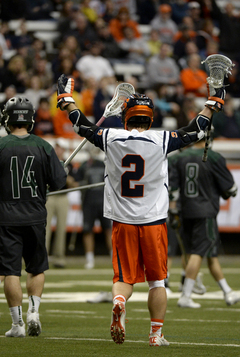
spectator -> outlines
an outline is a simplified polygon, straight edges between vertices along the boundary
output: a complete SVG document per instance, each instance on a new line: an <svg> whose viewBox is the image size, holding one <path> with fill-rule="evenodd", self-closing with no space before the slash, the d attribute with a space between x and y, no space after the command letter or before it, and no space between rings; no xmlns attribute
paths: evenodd
<svg viewBox="0 0 240 357"><path fill-rule="evenodd" d="M69 121L65 111L61 111L61 110L56 108L56 104L57 93L55 92L51 95L50 100L50 108L51 114L53 118L54 132L57 137L70 138L68 139L80 138L73 132L71 124L69 126ZM81 96L78 92L74 90L73 93L73 97L75 101L81 108L83 112L85 110L84 109L82 101Z"/></svg>
<svg viewBox="0 0 240 357"><path fill-rule="evenodd" d="M28 83L27 88L24 93L24 97L25 95L32 103L36 111L38 109L39 101L41 97L48 97L46 96L50 95L50 91L48 91L44 89L41 88L43 88L40 76L36 75L32 75L34 76L30 77Z"/></svg>
<svg viewBox="0 0 240 357"><path fill-rule="evenodd" d="M17 93L16 90L15 86L13 85L9 85L11 86L6 87L4 93L5 96L4 97L3 101L0 102L0 114L4 108L5 105L8 101L10 99L13 97L15 97Z"/></svg>
<svg viewBox="0 0 240 357"><path fill-rule="evenodd" d="M95 267L94 252L94 234L93 230L95 221L96 219L100 220L101 227L105 237L107 249L110 255L112 255L111 228L111 221L108 219L103 217L103 193L104 189L103 186L82 191L81 201L83 216L83 242L86 262L84 267L87 269L91 269ZM88 150L91 157L86 161L82 163L75 177L80 186L103 182L104 178L105 167L104 162L100 160L99 155L101 152L98 148L92 147Z"/></svg>
<svg viewBox="0 0 240 357"><path fill-rule="evenodd" d="M38 136L44 136L48 135L52 136L55 134L54 131L53 119L50 110L50 106L49 101L47 97L41 97L39 101L35 115L35 122L33 130L33 133Z"/></svg>
<svg viewBox="0 0 240 357"><path fill-rule="evenodd" d="M192 118L196 116L199 111L199 106L196 101L196 97L195 94L191 93L187 93L184 97L182 103L181 107L180 105L180 110L178 114L176 115L177 121L177 127L179 128L188 125Z"/></svg>
<svg viewBox="0 0 240 357"><path fill-rule="evenodd" d="M158 95L157 91L150 89L149 89L145 91L145 95L150 98L153 102L155 107L154 110L154 120L152 126L153 127L157 128L161 128L162 126L163 120L163 116L162 111L159 106L155 106L155 103L158 99Z"/></svg>
<svg viewBox="0 0 240 357"><path fill-rule="evenodd" d="M112 84L111 80L107 77L103 77L100 81L99 84L98 89L94 98L94 102L93 103L95 122L97 122L102 116L105 108L108 103L112 98L113 95ZM115 116L111 116L111 117L106 118L102 124L100 125L103 127L122 127L121 119L120 118Z"/></svg>
<svg viewBox="0 0 240 357"><path fill-rule="evenodd" d="M185 94L189 93L193 93L194 94L198 97L207 97L207 93L206 84L207 74L204 70L200 69L201 63L201 59L199 55L197 54L193 54L189 56L188 61L188 67L181 70L180 75L182 84L184 88L184 92Z"/></svg>
<svg viewBox="0 0 240 357"><path fill-rule="evenodd" d="M194 1L190 1L188 4L189 12L189 16L192 18L194 26L194 29L196 32L202 29L204 23L204 19L201 16L201 7L199 3L200 2Z"/></svg>
<svg viewBox="0 0 240 357"><path fill-rule="evenodd" d="M12 56L16 55L16 49L12 47L12 39L10 34L9 25L7 22L2 22L0 28L0 45L2 49L2 55L3 59L9 61Z"/></svg>
<svg viewBox="0 0 240 357"><path fill-rule="evenodd" d="M217 35L216 34L216 29L214 25L213 20L210 18L208 18L204 20L203 25L201 29L197 31L196 42L200 52L206 51L207 43L211 41L217 42L218 44L219 40L219 36Z"/></svg>
<svg viewBox="0 0 240 357"><path fill-rule="evenodd" d="M175 61L171 56L171 48L169 44L163 43L158 54L149 58L147 65L147 70L149 85L152 87L157 87L162 84L176 85L180 80L178 67Z"/></svg>
<svg viewBox="0 0 240 357"><path fill-rule="evenodd" d="M170 5L166 4L163 4L159 6L159 7L157 15L154 17L150 24L151 28L154 29L158 30L159 34L160 41L163 42L170 44L173 44L173 40L175 35L176 34L178 29L176 24L171 18L172 10Z"/></svg>
<svg viewBox="0 0 240 357"><path fill-rule="evenodd" d="M148 38L147 42L149 49L150 53L150 57L151 56L158 54L160 50L161 44L162 44L159 38L158 30L154 29L151 29L149 38Z"/></svg>
<svg viewBox="0 0 240 357"><path fill-rule="evenodd" d="M195 42L196 44L196 32L191 30L189 25L185 23L183 23L179 26L179 30L175 37L174 41L173 50L174 57L178 62L180 58L186 57L185 56L187 55L186 46L188 42Z"/></svg>
<svg viewBox="0 0 240 357"><path fill-rule="evenodd" d="M240 137L240 108L235 109L233 100L232 96L228 93L226 97L225 102L224 111L220 113L219 118L217 121L215 117L213 117L214 135L216 137L221 137L235 139L239 139Z"/></svg>
<svg viewBox="0 0 240 357"><path fill-rule="evenodd" d="M132 28L134 33L134 37L136 38L140 38L141 36L140 30L139 30L137 22L131 19L128 8L124 7L123 7L121 8L120 8L116 17L111 20L110 19L109 25L110 31L112 35L117 42L121 41L124 38L123 29L127 26Z"/></svg>
<svg viewBox="0 0 240 357"><path fill-rule="evenodd" d="M60 11L60 15L57 21L57 28L60 33L60 41L64 40L63 39L66 35L67 34L73 30L74 26L74 21L75 17L79 14L79 7L75 5L74 4L72 0L67 0L63 2L62 7Z"/></svg>
<svg viewBox="0 0 240 357"><path fill-rule="evenodd" d="M188 0L176 0L171 4L172 10L172 19L177 25L181 24L184 17L188 15L189 8L188 7Z"/></svg>
<svg viewBox="0 0 240 357"><path fill-rule="evenodd" d="M127 60L132 63L137 63L145 65L146 61L150 54L149 48L147 43L142 37L138 38L134 37L134 31L132 27L127 26L123 29L123 33L124 37L120 42L119 40L119 46L122 50L127 52L127 54L124 59L125 62Z"/></svg>
<svg viewBox="0 0 240 357"><path fill-rule="evenodd" d="M49 0L26 0L26 12L24 16L27 20L39 20L54 19L51 17L51 13L53 10L53 6L51 1Z"/></svg>
<svg viewBox="0 0 240 357"><path fill-rule="evenodd" d="M185 47L184 52L185 52L184 56L180 57L177 62L179 66L180 70L181 70L188 67L188 59L190 55L195 54L199 54L199 50L195 42L193 41L188 41L185 43ZM205 56L204 58L206 58Z"/></svg>
<svg viewBox="0 0 240 357"><path fill-rule="evenodd" d="M60 194L49 196L47 199L46 205L47 213L46 238L46 246L48 254L51 254L52 218L55 216L57 219L52 252L50 260L56 268L65 268L66 264L66 230L67 218L69 207L69 202L68 197L66 193L58 193ZM66 142L64 138L59 138L56 140L55 149L56 153L60 161L64 161L65 157L64 156L65 151L68 147ZM72 172L72 166L70 163L67 167L69 172L66 181L66 185L61 189L70 188L78 187L78 183L74 179Z"/></svg>
<svg viewBox="0 0 240 357"><path fill-rule="evenodd" d="M115 74L113 69L109 61L105 58L101 56L102 45L101 42L97 41L98 42L93 42L90 47L90 53L80 58L76 64L76 68L80 73L82 80L84 80L87 78L94 77L98 83L103 77L109 77L113 81L115 78Z"/></svg>
<svg viewBox="0 0 240 357"><path fill-rule="evenodd" d="M75 28L75 29L69 31L69 32L65 33L65 35L72 35L76 38L82 53L82 55L87 54L89 50L89 46L94 42L97 40L97 36L96 32L85 16L81 13L77 13L73 20Z"/></svg>
<svg viewBox="0 0 240 357"><path fill-rule="evenodd" d="M29 75L31 76L35 75L39 77L41 80L42 89L49 90L50 90L53 84L53 74L51 70L51 63L46 60L48 59L44 58L40 58L36 60L31 70L29 70Z"/></svg>
<svg viewBox="0 0 240 357"><path fill-rule="evenodd" d="M108 25L102 18L98 18L98 19L95 23L96 32L97 32L98 39L102 44L101 54L103 57L108 59L111 63L116 59L121 59L125 57L127 53L125 52L127 51L122 50L117 42L114 38L111 33Z"/></svg>
<svg viewBox="0 0 240 357"><path fill-rule="evenodd" d="M91 5L91 0L83 0L80 7L81 13L83 13L86 17L90 23L95 23L98 17L98 15L96 11Z"/></svg>
<svg viewBox="0 0 240 357"><path fill-rule="evenodd" d="M19 55L15 55L10 59L5 72L3 73L2 82L2 89L0 90L4 91L6 87L10 85L14 85L16 88L17 93L23 93L26 89L27 83L29 76L26 70L26 65L25 61L23 57Z"/></svg>
<svg viewBox="0 0 240 357"><path fill-rule="evenodd" d="M94 115L94 110L93 105L95 96L98 88L95 78L91 77L86 79L83 85L83 87L81 91L82 102L84 107L84 114L89 117L93 117Z"/></svg>
<svg viewBox="0 0 240 357"><path fill-rule="evenodd" d="M113 0L105 0L104 5L104 10L102 16L102 18L108 25L111 19L115 18L115 12L114 5L112 1Z"/></svg>
<svg viewBox="0 0 240 357"><path fill-rule="evenodd" d="M240 35L239 37L240 29L240 24L239 15L236 15L235 10L234 4L231 2L227 2L224 8L223 12L215 0L211 0L207 2L207 6L210 12L212 19L218 22L219 30L220 30L219 35L219 51L223 54L229 57L233 60L237 57L239 53L240 41Z"/></svg>

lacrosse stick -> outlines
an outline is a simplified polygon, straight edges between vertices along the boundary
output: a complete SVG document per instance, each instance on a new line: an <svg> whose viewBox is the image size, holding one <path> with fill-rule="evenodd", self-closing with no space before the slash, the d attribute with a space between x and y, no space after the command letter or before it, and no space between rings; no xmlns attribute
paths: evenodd
<svg viewBox="0 0 240 357"><path fill-rule="evenodd" d="M116 87L113 98L111 100L106 106L103 115L95 125L100 126L104 120L110 116L119 115L121 112L121 107L126 98L135 93L135 90L133 86L129 83L121 83ZM87 141L86 137L77 147L65 162L63 167L66 167L87 142Z"/></svg>
<svg viewBox="0 0 240 357"><path fill-rule="evenodd" d="M215 54L207 57L206 60L205 60L200 63L207 65L209 69L210 74L208 78L207 79L208 84L217 89L223 87L224 83L224 80L225 76L228 77L228 74L231 74L231 71L235 64L233 64L231 60L227 57L223 55ZM208 150L211 142L211 140L212 116L211 118L208 126L207 133L205 143L204 153L203 154L202 161L205 162L207 161Z"/></svg>

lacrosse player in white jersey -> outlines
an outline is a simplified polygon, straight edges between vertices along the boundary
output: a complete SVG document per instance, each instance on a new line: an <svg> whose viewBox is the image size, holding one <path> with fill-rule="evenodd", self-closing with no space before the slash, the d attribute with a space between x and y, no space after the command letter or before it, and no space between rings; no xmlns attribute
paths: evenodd
<svg viewBox="0 0 240 357"><path fill-rule="evenodd" d="M154 107L150 98L140 94L134 94L129 96L122 105L122 121L125 129L102 128L90 122L76 106L72 97L74 85L74 80L63 75L58 78L58 101L57 106L63 110L67 110L74 129L80 136L85 138L105 152L104 216L113 221L112 236L113 254L112 261L114 273L112 290L113 298L112 318L110 330L113 341L118 344L123 343L125 338L125 303L131 297L133 290L133 284L147 281L149 286L148 305L151 322L149 341L149 346L166 346L170 343L163 337L162 330L167 304L167 300L164 281L167 275L167 249L168 243L166 221L168 210L168 167L167 154L202 138L214 111L219 109L224 103L225 91L222 87L216 91L210 87L210 95L203 110L186 127L172 131L159 131L149 130L152 124Z"/></svg>

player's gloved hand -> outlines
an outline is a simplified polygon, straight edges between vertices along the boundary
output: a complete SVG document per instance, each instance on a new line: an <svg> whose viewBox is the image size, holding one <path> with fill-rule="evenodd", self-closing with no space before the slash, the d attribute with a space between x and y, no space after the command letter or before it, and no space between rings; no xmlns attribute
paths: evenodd
<svg viewBox="0 0 240 357"><path fill-rule="evenodd" d="M174 229L179 229L181 225L179 214L179 213L178 209L174 208L176 209L169 209L168 214L169 218L169 222L170 226Z"/></svg>
<svg viewBox="0 0 240 357"><path fill-rule="evenodd" d="M74 99L72 97L72 93L74 89L74 79L72 78L68 78L63 74L58 78L57 89L58 94L57 97L57 108L59 108L62 110L64 110L66 106L70 103L75 103Z"/></svg>
<svg viewBox="0 0 240 357"><path fill-rule="evenodd" d="M224 86L220 88L214 88L211 84L207 83L208 95L208 99L205 104L205 106L217 112L221 111L223 108L226 92L224 88Z"/></svg>

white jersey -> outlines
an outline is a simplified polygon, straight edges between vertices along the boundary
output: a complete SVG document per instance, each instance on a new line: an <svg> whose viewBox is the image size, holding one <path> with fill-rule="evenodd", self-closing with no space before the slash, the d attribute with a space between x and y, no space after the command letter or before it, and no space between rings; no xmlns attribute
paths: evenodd
<svg viewBox="0 0 240 357"><path fill-rule="evenodd" d="M166 219L168 211L168 164L166 152L169 140L169 132L163 131L146 131L140 132L134 128L132 131L117 129L106 129L101 131L103 147L105 154L105 163L106 169L104 199L104 216L112 220L128 224L145 224L157 221L162 219Z"/></svg>

